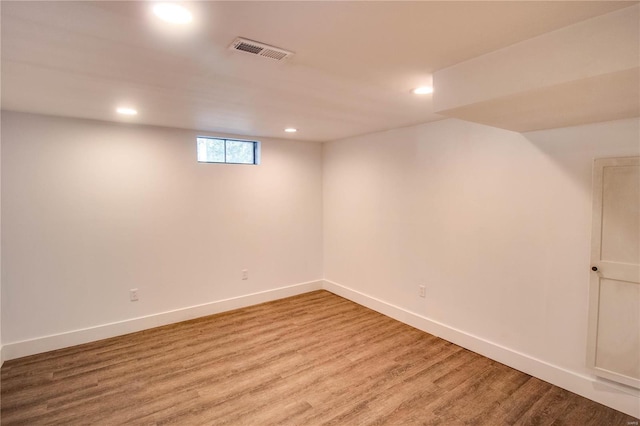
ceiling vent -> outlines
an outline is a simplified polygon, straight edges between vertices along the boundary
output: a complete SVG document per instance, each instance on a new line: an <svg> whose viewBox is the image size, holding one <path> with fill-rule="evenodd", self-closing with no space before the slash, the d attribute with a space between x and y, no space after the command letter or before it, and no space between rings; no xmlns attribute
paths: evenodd
<svg viewBox="0 0 640 426"><path fill-rule="evenodd" d="M279 61L286 59L295 53L262 43L242 38L236 38L230 46L230 49L254 55L260 56Z"/></svg>

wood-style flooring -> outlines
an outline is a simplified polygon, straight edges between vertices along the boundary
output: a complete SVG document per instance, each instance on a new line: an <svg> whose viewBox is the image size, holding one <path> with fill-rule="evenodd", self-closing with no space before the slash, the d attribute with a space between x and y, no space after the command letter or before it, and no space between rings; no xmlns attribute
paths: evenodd
<svg viewBox="0 0 640 426"><path fill-rule="evenodd" d="M1 372L1 425L74 425L78 424L119 425L179 424L184 425L355 425L470 424L493 425L634 425L638 420L522 373L327 292L316 292L110 339L5 362Z"/></svg>

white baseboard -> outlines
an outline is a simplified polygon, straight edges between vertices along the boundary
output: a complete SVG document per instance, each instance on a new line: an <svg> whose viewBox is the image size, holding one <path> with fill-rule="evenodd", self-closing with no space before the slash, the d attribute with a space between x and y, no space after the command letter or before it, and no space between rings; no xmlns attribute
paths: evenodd
<svg viewBox="0 0 640 426"><path fill-rule="evenodd" d="M418 329L429 333L535 377L637 418L640 418L640 391L623 385L571 371L525 354L473 335L375 298L328 280L324 280L323 289L402 322Z"/></svg>
<svg viewBox="0 0 640 426"><path fill-rule="evenodd" d="M44 352L99 340L135 332L156 327L245 307L322 289L323 280L318 280L227 299L136 318L38 338L4 344L1 348L3 359L9 360Z"/></svg>

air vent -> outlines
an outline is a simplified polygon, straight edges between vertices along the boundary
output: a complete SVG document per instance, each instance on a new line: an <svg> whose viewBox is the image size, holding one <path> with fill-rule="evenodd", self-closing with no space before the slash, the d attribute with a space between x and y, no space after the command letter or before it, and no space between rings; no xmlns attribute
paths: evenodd
<svg viewBox="0 0 640 426"><path fill-rule="evenodd" d="M260 56L279 61L283 60L295 54L292 52L262 43L242 38L238 38L230 45L229 49Z"/></svg>

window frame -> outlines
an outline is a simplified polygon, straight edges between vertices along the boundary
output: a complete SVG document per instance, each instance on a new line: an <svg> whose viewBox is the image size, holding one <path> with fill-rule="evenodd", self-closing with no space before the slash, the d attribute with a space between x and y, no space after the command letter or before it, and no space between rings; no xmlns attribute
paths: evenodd
<svg viewBox="0 0 640 426"><path fill-rule="evenodd" d="M260 165L260 141L255 140L239 139L232 138L211 136L197 135L196 138L196 159L198 163L207 164L219 164L242 165L252 166L253 165ZM198 157L198 150L197 148L199 139L203 139L220 140L224 142L224 161L201 161ZM227 141L249 143L253 143L253 163L249 163L227 162Z"/></svg>

